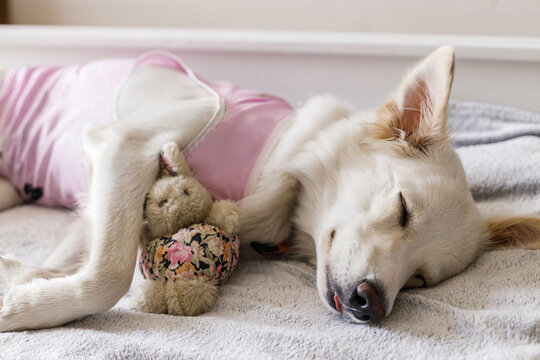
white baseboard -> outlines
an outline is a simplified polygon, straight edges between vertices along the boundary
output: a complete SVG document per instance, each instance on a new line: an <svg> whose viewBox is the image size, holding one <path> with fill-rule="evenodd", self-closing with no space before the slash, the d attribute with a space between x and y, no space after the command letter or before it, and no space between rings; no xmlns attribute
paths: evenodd
<svg viewBox="0 0 540 360"><path fill-rule="evenodd" d="M346 99L361 109L376 106L385 100L390 92L397 86L404 71L416 61L440 45L453 45L456 50L456 76L454 84L453 99L482 101L510 105L540 112L540 38L509 37L384 34L211 30L73 27L37 26L0 26L0 67L10 67L25 64L52 63L69 63L104 57L121 56L135 57L148 50L162 49L174 52L181 56L198 72L207 78L232 80L240 85L281 95L295 103L317 93L329 93Z"/></svg>

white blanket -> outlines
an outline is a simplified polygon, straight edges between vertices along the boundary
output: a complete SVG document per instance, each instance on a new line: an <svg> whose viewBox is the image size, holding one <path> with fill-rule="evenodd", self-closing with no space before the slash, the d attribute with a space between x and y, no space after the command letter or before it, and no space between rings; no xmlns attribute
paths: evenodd
<svg viewBox="0 0 540 360"><path fill-rule="evenodd" d="M485 253L461 274L434 287L400 292L390 317L375 325L356 325L347 323L324 309L315 289L315 268L303 263L241 255L239 267L223 287L216 307L209 313L193 318L139 313L127 309L127 296L110 311L52 329L0 334L0 359L70 359L87 358L186 359L269 358L376 359L399 358L428 359L446 358L527 359L540 358L540 251L508 250ZM464 162L474 195L485 213L514 212L540 215L540 116L507 108L468 103L451 106L452 126L458 131L455 143ZM67 212L30 206L24 206L0 214L0 251L13 254L26 262L38 264L44 259L71 219ZM137 273L134 282L141 281Z"/></svg>

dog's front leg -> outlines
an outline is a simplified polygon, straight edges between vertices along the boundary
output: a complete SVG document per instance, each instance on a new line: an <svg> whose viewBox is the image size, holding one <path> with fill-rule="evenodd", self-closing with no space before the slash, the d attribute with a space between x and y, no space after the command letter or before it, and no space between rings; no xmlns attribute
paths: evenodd
<svg viewBox="0 0 540 360"><path fill-rule="evenodd" d="M88 262L75 274L65 277L50 279L38 279L10 288L2 299L2 307L0 313L0 331L7 331L57 326L82 317L109 309L127 292L131 283L142 222L143 201L146 193L157 175L158 165L159 141L143 129L135 130L116 125L103 130L101 139L90 147L92 171L88 205L83 211L83 215L89 223L90 253Z"/></svg>
<svg viewBox="0 0 540 360"><path fill-rule="evenodd" d="M0 331L42 328L61 325L73 320L110 309L127 292L131 284L142 225L144 197L158 174L158 157L161 146L169 141L176 141L182 149L197 135L216 112L216 101L214 97L181 101L176 98L174 103L167 106L158 106L145 113L136 112L130 117L108 125L96 127L87 133L85 145L90 158L89 202L82 215L87 223L87 239L90 245L88 262L76 273L69 276L51 279L38 279L10 288L0 302Z"/></svg>

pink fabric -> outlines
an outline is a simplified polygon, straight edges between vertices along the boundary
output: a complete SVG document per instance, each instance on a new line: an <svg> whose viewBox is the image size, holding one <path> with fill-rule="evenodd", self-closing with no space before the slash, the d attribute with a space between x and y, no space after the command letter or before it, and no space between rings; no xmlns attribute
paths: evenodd
<svg viewBox="0 0 540 360"><path fill-rule="evenodd" d="M102 60L71 66L60 67L52 66L25 67L5 72L0 87L0 142L2 142L2 162L0 166L0 174L10 180L26 200L31 200L25 192L25 185L42 189L42 195L37 202L44 205L74 207L85 193L87 188L82 146L83 127L90 123L111 121L113 117L115 92L121 82L128 74L133 64L133 60Z"/></svg>
<svg viewBox="0 0 540 360"><path fill-rule="evenodd" d="M215 91L225 102L225 116L204 134L202 140L186 151L186 159L195 176L209 191L216 200L224 199L241 200L246 194L246 187L251 176L256 176L253 171L257 161L264 148L273 144L268 143L271 136L281 122L293 112L292 108L287 102L280 98L238 88L228 82L205 82L175 58L162 53L157 53L146 56L137 62L136 67L145 66L160 66L172 68L184 72L199 84L205 84Z"/></svg>
<svg viewBox="0 0 540 360"><path fill-rule="evenodd" d="M112 121L114 117L115 94L124 79L136 68L148 66L159 66L172 68L185 73L201 86L221 97L225 105L225 115L210 125L205 133L199 135L197 143L187 149L186 157L196 177L207 187L214 198L239 200L244 197L249 179L258 175L253 173L261 153L268 147L272 147L271 137L280 123L293 112L291 106L282 99L237 88L232 84L224 82L208 83L199 78L176 57L162 53L152 53L136 61L124 59L95 61L76 66L23 68L6 72L0 87L0 136L2 141L3 161L0 167L0 174L10 179L24 196L25 185L42 188L43 194L36 202L44 205L74 207L86 191L86 178L82 158L82 129L89 123Z"/></svg>
<svg viewBox="0 0 540 360"><path fill-rule="evenodd" d="M246 186L258 159L265 146L271 146L268 142L269 138L281 121L290 115L293 111L289 104L280 99L258 94L237 88L231 84L222 82L210 84L224 98L227 111L225 116L216 126L214 130L209 132L202 142L187 153L187 160L194 174L216 199L232 199L238 201L246 195Z"/></svg>

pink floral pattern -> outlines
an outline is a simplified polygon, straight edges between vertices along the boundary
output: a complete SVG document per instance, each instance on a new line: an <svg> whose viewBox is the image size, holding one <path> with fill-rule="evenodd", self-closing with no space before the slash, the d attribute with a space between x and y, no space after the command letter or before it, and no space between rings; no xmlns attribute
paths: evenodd
<svg viewBox="0 0 540 360"><path fill-rule="evenodd" d="M180 242L176 242L169 248L166 256L170 263L180 263L191 262L193 256L191 247L184 244Z"/></svg>
<svg viewBox="0 0 540 360"><path fill-rule="evenodd" d="M171 236L166 236L150 241L142 251L139 261L139 267L142 274L147 279L171 281L184 278L202 277L220 284L228 278L237 264L239 253L239 239L235 236L230 238L214 226L206 224L196 224L187 228L183 228Z"/></svg>

